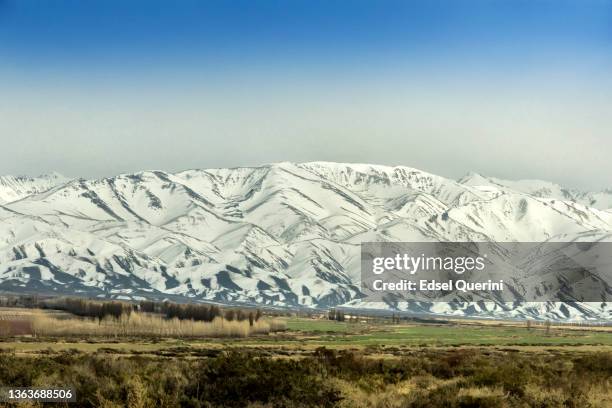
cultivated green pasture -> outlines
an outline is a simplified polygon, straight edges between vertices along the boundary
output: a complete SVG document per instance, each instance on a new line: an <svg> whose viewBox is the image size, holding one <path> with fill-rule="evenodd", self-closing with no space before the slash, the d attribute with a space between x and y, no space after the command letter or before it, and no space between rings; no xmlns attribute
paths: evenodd
<svg viewBox="0 0 612 408"><path fill-rule="evenodd" d="M288 330L309 333L314 337L307 340L325 345L401 345L416 346L503 345L554 345L558 346L569 345L595 345L612 346L612 332L607 331L552 328L548 334L543 327L535 327L530 329L520 326L509 326L485 324L479 325L472 324L468 325L456 324L436 325L432 324L414 325L367 325L320 320L292 319L287 322Z"/></svg>

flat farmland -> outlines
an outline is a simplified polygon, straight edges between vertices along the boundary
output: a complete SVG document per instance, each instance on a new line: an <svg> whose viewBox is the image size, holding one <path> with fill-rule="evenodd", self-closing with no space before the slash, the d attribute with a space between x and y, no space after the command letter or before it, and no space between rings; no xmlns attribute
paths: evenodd
<svg viewBox="0 0 612 408"><path fill-rule="evenodd" d="M199 355L205 350L252 349L266 349L272 354L283 356L299 355L321 347L359 350L363 349L382 350L394 347L401 349L465 347L490 347L499 348L510 347L527 351L554 348L612 351L612 332L607 328L596 327L580 329L556 326L548 330L540 326L530 328L514 324L481 324L460 322L448 324L399 324L351 323L323 320L286 318L286 331L242 338L177 338L159 337L69 336L49 337L19 336L0 337L0 350L26 354L34 354L72 350L83 352L95 352L101 350L107 353L128 354L156 354L163 355L175 353L189 355Z"/></svg>
<svg viewBox="0 0 612 408"><path fill-rule="evenodd" d="M57 318L69 319L77 334L66 331L52 335L0 335L0 385L52 387L75 385L78 406L91 407L153 406L166 407L246 407L251 408L294 407L367 408L484 407L609 407L612 403L612 333L605 327L534 326L530 328L515 322L484 322L466 321L392 324L376 321L353 323L301 318L282 318L284 330L240 337L162 336L135 336L125 332L104 332L84 336L74 316L63 314ZM4 312L5 320L27 322L31 311L16 310Z"/></svg>

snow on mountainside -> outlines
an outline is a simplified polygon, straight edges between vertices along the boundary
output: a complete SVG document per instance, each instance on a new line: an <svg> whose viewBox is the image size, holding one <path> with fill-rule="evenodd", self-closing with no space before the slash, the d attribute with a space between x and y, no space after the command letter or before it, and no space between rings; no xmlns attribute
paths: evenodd
<svg viewBox="0 0 612 408"><path fill-rule="evenodd" d="M591 207L602 210L606 210L612 208L612 189L605 190L601 192L582 192L566 188L557 184L545 181L537 180L527 180L511 181L482 176L476 173L470 173L463 178L459 182L476 188L489 187L503 191L508 191L510 190L527 194L537 197L576 202Z"/></svg>
<svg viewBox="0 0 612 408"><path fill-rule="evenodd" d="M360 307L388 307L384 305L365 305L359 302L360 242L371 241L569 241L586 233L606 234L612 232L612 193L577 193L546 182L510 182L470 174L458 182L411 168L318 162L301 164L283 163L248 168L189 170L173 174L161 171L146 171L97 180L70 180L58 175L30 177L0 177L0 290L19 292L27 291L125 298L158 298L177 297L224 302L248 302L275 305L321 307L344 304ZM408 304L397 307L418 312L512 316L587 317L610 318L610 310L597 306L582 305L561 309L557 304L511 308L495 304L479 311L472 306Z"/></svg>
<svg viewBox="0 0 612 408"><path fill-rule="evenodd" d="M36 177L18 176L0 176L0 204L2 204L18 200L30 195L46 191L55 186L67 182L69 179L58 173L51 173Z"/></svg>

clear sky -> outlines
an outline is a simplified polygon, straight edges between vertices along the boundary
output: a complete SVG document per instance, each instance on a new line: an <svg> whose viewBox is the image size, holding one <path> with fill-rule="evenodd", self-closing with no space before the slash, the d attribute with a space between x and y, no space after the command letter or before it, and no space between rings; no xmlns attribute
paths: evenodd
<svg viewBox="0 0 612 408"><path fill-rule="evenodd" d="M0 0L0 174L38 174L54 170L73 176L98 177L146 169L179 169L253 165L270 162L321 160L406 165L457 178L471 170L503 178L541 178L584 189L612 188L612 0L436 0L410 1L338 0L232 1Z"/></svg>

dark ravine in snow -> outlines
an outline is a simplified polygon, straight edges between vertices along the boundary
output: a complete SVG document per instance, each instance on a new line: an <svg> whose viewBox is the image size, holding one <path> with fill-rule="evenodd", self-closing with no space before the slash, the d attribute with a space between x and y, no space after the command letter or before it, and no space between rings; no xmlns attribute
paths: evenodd
<svg viewBox="0 0 612 408"><path fill-rule="evenodd" d="M0 176L0 291L36 292L117 298L163 298L241 302L297 307L326 307L340 305L365 308L389 308L383 304L365 304L359 301L359 243L366 241L521 241L528 242L588 240L612 241L612 192L589 193L573 191L545 181L507 181L470 174L457 181L405 167L315 162L299 164L283 163L247 168L192 170L175 173L148 171L95 180L69 179L57 174L37 178ZM492 304L429 304L409 303L395 306L413 312L504 317L581 318L612 319L609 305L544 303L516 305Z"/></svg>

